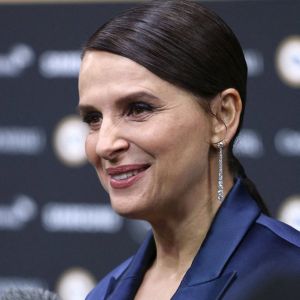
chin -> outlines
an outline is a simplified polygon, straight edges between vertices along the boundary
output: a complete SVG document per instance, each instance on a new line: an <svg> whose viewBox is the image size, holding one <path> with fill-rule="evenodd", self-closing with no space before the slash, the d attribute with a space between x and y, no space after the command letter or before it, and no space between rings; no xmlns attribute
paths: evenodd
<svg viewBox="0 0 300 300"><path fill-rule="evenodd" d="M133 201L131 201L127 199L125 203L120 203L120 201L115 201L112 198L111 203L112 207L115 212L121 216L126 218L133 219L148 220L150 215L149 208L143 207L140 205L133 205Z"/></svg>
<svg viewBox="0 0 300 300"><path fill-rule="evenodd" d="M144 220L148 220L148 218L144 215L146 214L137 211L127 210L120 210L113 208L113 209L116 213L122 217L129 219Z"/></svg>

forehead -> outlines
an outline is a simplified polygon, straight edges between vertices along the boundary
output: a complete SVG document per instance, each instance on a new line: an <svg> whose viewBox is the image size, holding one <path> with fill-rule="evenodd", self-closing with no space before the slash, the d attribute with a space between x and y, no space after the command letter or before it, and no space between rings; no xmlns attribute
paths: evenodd
<svg viewBox="0 0 300 300"><path fill-rule="evenodd" d="M114 54L108 52L100 51L88 51L85 55L82 62L80 71L79 80L79 87L87 85L90 81L95 82L106 84L119 84L123 82L133 81L131 82L140 81L144 82L149 81L154 82L158 82L162 81L161 79L152 73L142 66L131 60L125 57Z"/></svg>
<svg viewBox="0 0 300 300"><path fill-rule="evenodd" d="M117 97L121 97L125 94L134 93L141 91L149 92L159 97L167 97L168 98L179 95L191 97L191 94L167 82L137 63L125 57L102 51L88 51L85 55L82 62L79 78L79 89L80 101L82 102L84 99L98 96L111 98Z"/></svg>

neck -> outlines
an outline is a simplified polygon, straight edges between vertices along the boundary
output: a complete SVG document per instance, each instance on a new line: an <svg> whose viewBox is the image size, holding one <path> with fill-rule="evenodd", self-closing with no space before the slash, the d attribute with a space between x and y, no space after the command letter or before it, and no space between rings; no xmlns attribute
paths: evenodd
<svg viewBox="0 0 300 300"><path fill-rule="evenodd" d="M192 262L204 240L210 227L215 215L221 204L217 199L217 193L215 192L206 194L207 196L202 199L195 198L190 201L188 207L182 208L179 210L179 214L174 214L174 216L167 216L163 219L159 221L151 222L153 230L157 253L155 261L152 267L166 273L179 275L185 273L192 263ZM226 196L233 184L233 179L225 169L224 178L228 178L224 183L224 193ZM209 182L207 186L211 186ZM209 194L214 196L208 196Z"/></svg>

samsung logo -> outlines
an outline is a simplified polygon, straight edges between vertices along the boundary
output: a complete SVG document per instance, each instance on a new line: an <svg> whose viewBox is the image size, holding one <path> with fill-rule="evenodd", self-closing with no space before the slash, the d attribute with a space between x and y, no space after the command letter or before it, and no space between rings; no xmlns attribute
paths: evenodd
<svg viewBox="0 0 300 300"><path fill-rule="evenodd" d="M48 288L48 286L43 280L35 278L31 278L13 277L0 277L0 296L1 296L8 290L12 288L16 288L20 289L27 288L40 288L44 289Z"/></svg>
<svg viewBox="0 0 300 300"><path fill-rule="evenodd" d="M286 128L279 130L275 137L274 141L276 150L281 154L285 156L300 156L300 132L295 130L294 130Z"/></svg>
<svg viewBox="0 0 300 300"><path fill-rule="evenodd" d="M45 230L55 232L88 232L92 233L95 232L114 233L120 230L123 224L123 219L114 212L109 205L89 204L70 204L52 203L48 203L43 209L41 216L42 220L42 224Z"/></svg>
<svg viewBox="0 0 300 300"><path fill-rule="evenodd" d="M80 51L46 51L40 56L39 61L39 67L41 75L47 78L62 77L78 77L81 61L80 55Z"/></svg>
<svg viewBox="0 0 300 300"><path fill-rule="evenodd" d="M276 67L278 74L282 81L291 87L296 88L300 88L300 35L295 35L293 36L289 36L284 39L280 44L277 49L276 54Z"/></svg>
<svg viewBox="0 0 300 300"><path fill-rule="evenodd" d="M0 205L0 230L8 230L15 231L20 230L24 228L26 224L35 218L37 214L37 207L35 201L31 198L25 195L17 195L11 204L4 205Z"/></svg>
<svg viewBox="0 0 300 300"><path fill-rule="evenodd" d="M8 53L0 55L0 77L17 77L21 75L25 69L29 67L33 64L35 59L35 55L33 49L29 46L25 44L17 44L12 47Z"/></svg>
<svg viewBox="0 0 300 300"><path fill-rule="evenodd" d="M253 49L246 49L244 52L245 57L248 69L248 76L251 77L255 77L261 75L264 71L264 58L262 54L262 53L257 50Z"/></svg>
<svg viewBox="0 0 300 300"><path fill-rule="evenodd" d="M264 146L263 141L261 137L256 131L249 129L242 129L235 143L234 148L234 154L241 157L258 158L262 157L264 153Z"/></svg>
<svg viewBox="0 0 300 300"><path fill-rule="evenodd" d="M34 155L41 153L44 149L46 145L46 136L45 132L41 129L36 127L2 127L0 130L0 154L8 154L13 155L17 154Z"/></svg>
<svg viewBox="0 0 300 300"><path fill-rule="evenodd" d="M56 155L60 160L63 163L69 167L77 167L82 165L86 163L87 159L85 151L85 141L89 130L87 125L83 122L79 116L72 116L72 115L64 118L58 123L55 129L53 136L53 147Z"/></svg>
<svg viewBox="0 0 300 300"><path fill-rule="evenodd" d="M278 216L279 220L286 223L299 231L300 229L300 195L292 195L283 201L279 209Z"/></svg>

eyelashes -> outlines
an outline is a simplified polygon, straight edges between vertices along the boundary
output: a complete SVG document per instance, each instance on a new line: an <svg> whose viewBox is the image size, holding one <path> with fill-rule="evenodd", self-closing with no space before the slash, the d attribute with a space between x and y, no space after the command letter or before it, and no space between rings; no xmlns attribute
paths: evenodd
<svg viewBox="0 0 300 300"><path fill-rule="evenodd" d="M154 111L154 107L150 104L142 102L134 102L129 104L128 109L126 115L129 116L136 117L141 116L150 112L152 112Z"/></svg>
<svg viewBox="0 0 300 300"><path fill-rule="evenodd" d="M143 121L153 113L156 109L153 105L148 103L142 102L131 102L133 103L128 103L128 104L124 112L121 113L121 116L124 116L130 120L136 121L139 122ZM96 130L100 128L102 121L103 117L101 112L97 111L88 111L83 113L82 119L92 130Z"/></svg>
<svg viewBox="0 0 300 300"><path fill-rule="evenodd" d="M90 126L92 128L96 127L101 125L102 119L102 114L99 112L95 112L91 111L93 112L86 112L83 116L83 122L84 122Z"/></svg>

